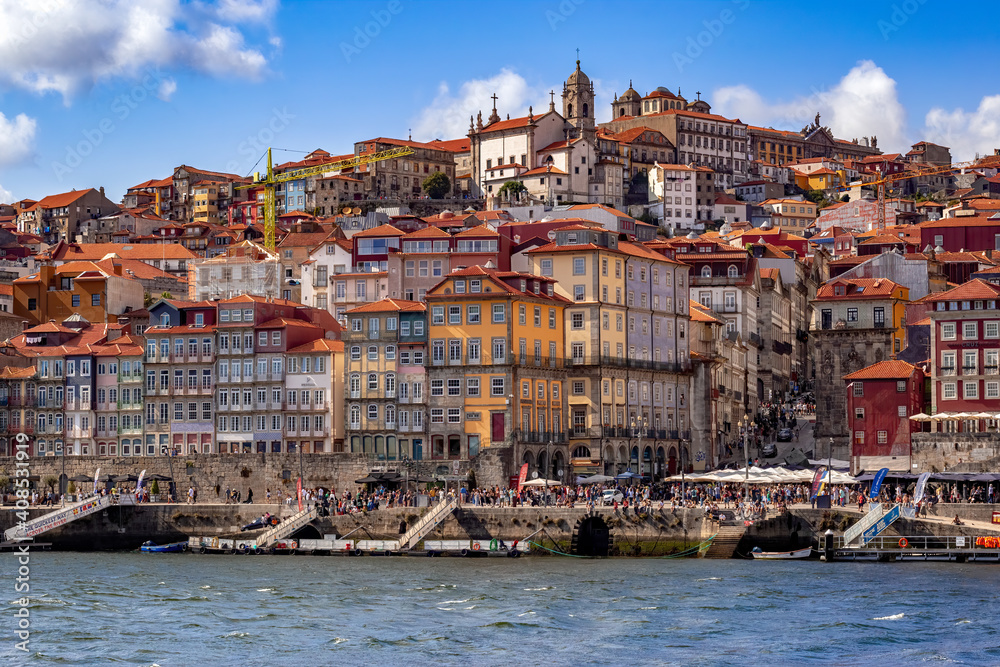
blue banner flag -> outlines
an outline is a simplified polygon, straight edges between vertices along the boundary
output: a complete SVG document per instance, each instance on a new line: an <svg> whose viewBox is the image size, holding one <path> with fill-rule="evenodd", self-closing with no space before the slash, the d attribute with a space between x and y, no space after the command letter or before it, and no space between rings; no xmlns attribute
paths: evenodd
<svg viewBox="0 0 1000 667"><path fill-rule="evenodd" d="M886 476L889 471L888 468L880 468L871 483L869 495L870 498L877 498L882 484Z"/></svg>

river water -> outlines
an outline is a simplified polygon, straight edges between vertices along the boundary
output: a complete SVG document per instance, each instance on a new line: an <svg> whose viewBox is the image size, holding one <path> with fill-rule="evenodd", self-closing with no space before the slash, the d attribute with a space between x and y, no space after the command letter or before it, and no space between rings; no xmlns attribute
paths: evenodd
<svg viewBox="0 0 1000 667"><path fill-rule="evenodd" d="M236 556L112 553L36 553L30 559L32 593L30 654L14 650L15 607L9 606L0 620L0 664L241 665L443 664L448 665L537 664L684 664L719 665L771 663L903 664L943 661L980 665L1000 663L998 568L997 564L764 562L684 559L664 560L589 560L553 557L509 559ZM0 568L12 601L16 555L1 554Z"/></svg>

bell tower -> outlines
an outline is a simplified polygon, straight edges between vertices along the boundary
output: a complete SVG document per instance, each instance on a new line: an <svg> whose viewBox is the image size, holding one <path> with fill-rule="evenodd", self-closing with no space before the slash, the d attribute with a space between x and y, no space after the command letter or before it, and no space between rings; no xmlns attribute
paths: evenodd
<svg viewBox="0 0 1000 667"><path fill-rule="evenodd" d="M574 134L578 136L595 131L594 108L595 93L592 83L587 75L580 70L580 60L576 60L576 70L571 73L564 85L562 94L563 102L563 116L570 125L576 130Z"/></svg>

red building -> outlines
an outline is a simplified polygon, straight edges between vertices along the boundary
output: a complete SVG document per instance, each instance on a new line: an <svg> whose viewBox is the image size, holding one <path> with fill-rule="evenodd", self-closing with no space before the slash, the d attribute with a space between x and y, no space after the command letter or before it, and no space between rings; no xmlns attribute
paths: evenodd
<svg viewBox="0 0 1000 667"><path fill-rule="evenodd" d="M1000 217L989 217L990 213L981 215L946 218L920 224L921 240L921 249L929 245L935 249L939 247L948 252L1000 250Z"/></svg>
<svg viewBox="0 0 1000 667"><path fill-rule="evenodd" d="M878 469L884 467L901 471L910 469L911 433L920 431L921 424L908 418L924 411L925 375L921 368L899 360L884 360L842 377L847 384L848 423L851 436L851 471Z"/></svg>
<svg viewBox="0 0 1000 667"><path fill-rule="evenodd" d="M1000 409L1000 286L976 279L950 290L929 295L924 299L934 307L928 314L931 320L932 400L932 415L941 415L941 419L933 422L935 429L946 432L965 431L977 432L984 430L990 420L971 416L981 413L998 413Z"/></svg>

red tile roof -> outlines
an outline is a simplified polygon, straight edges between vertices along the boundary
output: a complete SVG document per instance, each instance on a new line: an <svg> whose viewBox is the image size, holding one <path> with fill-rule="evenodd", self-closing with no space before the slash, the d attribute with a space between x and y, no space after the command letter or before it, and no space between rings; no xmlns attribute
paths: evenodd
<svg viewBox="0 0 1000 667"><path fill-rule="evenodd" d="M373 313L384 312L422 312L426 311L426 304L423 302L411 301L399 299L386 298L379 301L362 305L345 312L345 314Z"/></svg>
<svg viewBox="0 0 1000 667"><path fill-rule="evenodd" d="M848 300L882 298L890 298L897 289L906 289L902 286L888 279L851 278L834 278L821 286L816 295L816 300ZM835 286L846 286L846 293L842 295L835 294Z"/></svg>
<svg viewBox="0 0 1000 667"><path fill-rule="evenodd" d="M849 374L844 375L842 379L849 380L875 380L879 379L896 380L909 379L912 375L920 369L904 361L898 360L884 360Z"/></svg>

